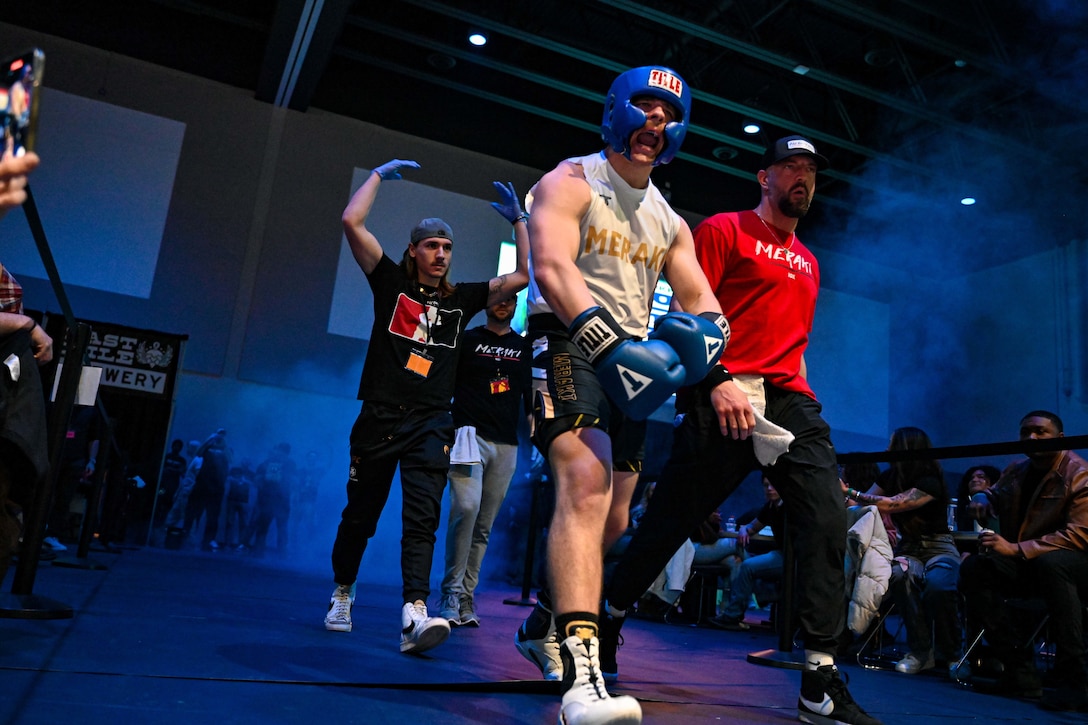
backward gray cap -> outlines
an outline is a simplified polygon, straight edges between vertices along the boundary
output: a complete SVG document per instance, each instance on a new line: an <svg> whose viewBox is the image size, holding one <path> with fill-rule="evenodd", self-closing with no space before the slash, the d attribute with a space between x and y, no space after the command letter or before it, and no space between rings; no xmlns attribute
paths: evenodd
<svg viewBox="0 0 1088 725"><path fill-rule="evenodd" d="M452 230L441 218L425 218L412 229L410 239L410 244L415 244L424 239L431 238L442 238L452 240Z"/></svg>

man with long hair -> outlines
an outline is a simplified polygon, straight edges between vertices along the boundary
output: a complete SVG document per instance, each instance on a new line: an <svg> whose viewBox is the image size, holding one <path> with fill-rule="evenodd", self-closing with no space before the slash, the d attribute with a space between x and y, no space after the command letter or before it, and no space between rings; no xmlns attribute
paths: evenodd
<svg viewBox="0 0 1088 725"><path fill-rule="evenodd" d="M373 290L375 318L360 383L359 397L364 403L350 435L350 461L347 496L332 553L335 587L325 620L328 631L350 631L356 579L363 554L375 531L398 465L403 496L401 554L403 603L400 652L418 654L445 642L451 628L445 618L428 616L429 579L454 433L450 408L459 350L465 329L475 313L522 290L527 284L528 237L525 220L512 185L494 182L502 201L491 205L513 225L518 258L515 271L478 283L450 284L449 277L454 241L453 229L439 218L425 218L412 229L399 266L388 255L365 223L382 182L401 178L401 169L420 167L415 161L394 160L375 168L355 193L343 213L343 225L350 250Z"/></svg>

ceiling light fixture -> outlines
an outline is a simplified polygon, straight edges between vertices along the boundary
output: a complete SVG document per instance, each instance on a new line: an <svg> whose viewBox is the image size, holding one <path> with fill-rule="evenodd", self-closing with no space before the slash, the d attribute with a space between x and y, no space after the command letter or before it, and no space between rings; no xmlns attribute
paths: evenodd
<svg viewBox="0 0 1088 725"><path fill-rule="evenodd" d="M427 63L434 68L444 71L448 71L455 67L457 63L456 59L443 53L433 52L427 56Z"/></svg>
<svg viewBox="0 0 1088 725"><path fill-rule="evenodd" d="M478 32L472 32L468 37L470 44L479 47L486 45L488 41L487 36Z"/></svg>
<svg viewBox="0 0 1088 725"><path fill-rule="evenodd" d="M761 127L757 121L750 119L745 119L742 124L742 129L744 133L751 135L760 133Z"/></svg>
<svg viewBox="0 0 1088 725"><path fill-rule="evenodd" d="M976 198L968 196L961 199L960 203L965 206L970 206L976 204Z"/></svg>

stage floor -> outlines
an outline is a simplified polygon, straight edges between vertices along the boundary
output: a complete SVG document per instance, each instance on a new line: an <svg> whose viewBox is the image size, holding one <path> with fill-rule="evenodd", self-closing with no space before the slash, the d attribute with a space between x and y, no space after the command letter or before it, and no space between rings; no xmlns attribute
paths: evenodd
<svg viewBox="0 0 1088 725"><path fill-rule="evenodd" d="M476 595L483 626L477 629L455 629L447 643L420 657L399 654L399 585L359 586L352 633L326 632L322 621L332 586L328 571L301 571L238 555L147 548L111 553L92 551L88 560L106 568L94 570L40 564L33 594L72 606L75 616L68 619L0 619L0 722L16 725L151 723L158 725L213 723L527 723L554 723L559 706L556 685L538 680L538 672L513 648L513 635L528 609L502 602L521 593L495 584ZM632 619L624 628L625 643L619 651L620 681L612 690L639 698L646 723L784 723L796 721L798 671L748 663L747 654L777 647L773 631L760 625L741 633ZM934 725L955 722L1086 722L1084 714L1051 715L1029 702L969 691L936 674L912 676L865 669L842 662L853 696L885 725ZM11 572L3 584L8 612L11 608Z"/></svg>

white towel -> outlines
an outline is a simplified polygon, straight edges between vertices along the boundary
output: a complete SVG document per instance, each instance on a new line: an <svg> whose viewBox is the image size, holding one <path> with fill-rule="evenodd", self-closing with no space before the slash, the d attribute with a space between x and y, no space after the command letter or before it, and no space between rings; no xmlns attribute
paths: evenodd
<svg viewBox="0 0 1088 725"><path fill-rule="evenodd" d="M475 426L463 426L456 429L455 434L455 441L450 453L450 464L456 464L469 465L482 463L482 458L477 443Z"/></svg>
<svg viewBox="0 0 1088 725"><path fill-rule="evenodd" d="M751 434L755 455L760 464L767 466L775 464L779 456L786 452L795 437L791 432L764 418L766 402L763 376L751 375L739 375L733 380L747 396L755 412L756 424Z"/></svg>

